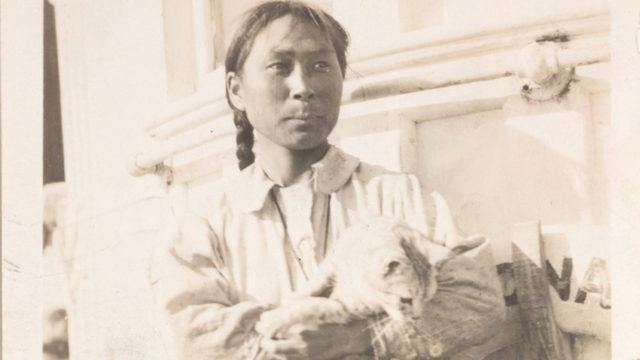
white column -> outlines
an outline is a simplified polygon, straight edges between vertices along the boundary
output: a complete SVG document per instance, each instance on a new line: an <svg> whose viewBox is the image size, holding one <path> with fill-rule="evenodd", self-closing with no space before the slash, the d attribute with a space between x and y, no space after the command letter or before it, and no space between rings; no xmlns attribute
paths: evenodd
<svg viewBox="0 0 640 360"><path fill-rule="evenodd" d="M167 91L163 8L160 2L135 2L120 0L105 2L58 0L55 4L58 39L63 131L70 201L68 224L65 229L70 243L69 253L74 255L70 281L69 342L72 359L166 359L171 357L170 340L166 336L162 316L154 304L148 277L148 264L154 243L159 237L169 209L162 180L153 176L132 178L127 171L126 162L129 156L152 142L143 129L167 102Z"/></svg>
<svg viewBox="0 0 640 360"><path fill-rule="evenodd" d="M610 168L609 190L611 195L609 214L612 232L611 236L614 256L612 277L613 281L613 359L640 359L640 344L637 340L638 328L640 321L640 307L637 302L640 297L640 286L635 285L640 268L640 167L638 159L640 151L640 52L636 44L640 19L640 2L633 0L612 1L612 91L611 144L607 157Z"/></svg>
<svg viewBox="0 0 640 360"><path fill-rule="evenodd" d="M41 0L20 1L2 0L0 4L1 82L0 94L2 126L1 136L2 212L2 244L1 248L2 266L2 359L42 359L42 307L40 270L42 257L42 184L43 58L43 4Z"/></svg>

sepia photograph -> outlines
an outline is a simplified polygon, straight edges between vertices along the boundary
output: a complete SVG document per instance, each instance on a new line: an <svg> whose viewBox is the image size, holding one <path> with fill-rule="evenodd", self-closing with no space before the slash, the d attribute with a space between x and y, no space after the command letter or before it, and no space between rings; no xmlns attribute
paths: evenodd
<svg viewBox="0 0 640 360"><path fill-rule="evenodd" d="M153 1L1 0L2 225L2 359L86 360L315 359L581 360L640 359L637 273L640 254L640 87L640 0L159 0Z"/></svg>

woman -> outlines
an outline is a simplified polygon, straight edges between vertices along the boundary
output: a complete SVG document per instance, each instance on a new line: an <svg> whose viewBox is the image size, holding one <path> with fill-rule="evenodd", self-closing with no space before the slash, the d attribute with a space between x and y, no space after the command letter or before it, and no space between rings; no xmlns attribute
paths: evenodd
<svg viewBox="0 0 640 360"><path fill-rule="evenodd" d="M488 260L480 263L465 256L454 256L440 269L436 296L425 306L420 328L431 341L427 343L416 338L407 342L396 341L408 331L401 326L378 333L363 320L341 326L326 324L316 329L299 326L285 338L256 340L254 325L262 313L279 304L282 298L296 289L315 273L327 250L349 225L368 215L381 215L399 218L450 247L462 244L456 233L445 234L435 226L448 216L446 206L440 206L438 217L426 215L433 209L424 206L416 178L366 164L328 144L327 138L337 122L346 64L347 34L337 21L322 11L298 2L276 1L263 4L251 10L231 43L225 64L227 96L237 128L238 155L241 172L222 192L208 199L205 217L187 217L154 267L154 287L160 301L168 313L181 356L186 359L243 358L257 346L267 358L306 359L334 359L351 354L382 358L425 358L444 355L484 340L503 315L504 307L493 264ZM252 147L254 129L260 135L258 155L255 159Z"/></svg>

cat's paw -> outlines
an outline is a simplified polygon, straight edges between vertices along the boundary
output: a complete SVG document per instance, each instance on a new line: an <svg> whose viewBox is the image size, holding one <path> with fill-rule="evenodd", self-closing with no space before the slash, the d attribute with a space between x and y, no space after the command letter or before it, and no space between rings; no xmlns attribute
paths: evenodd
<svg viewBox="0 0 640 360"><path fill-rule="evenodd" d="M287 332L287 330L297 325L302 325L306 327L314 327L322 323L339 323L343 322L345 318L342 306L334 300L320 297L308 297L304 298L298 298L275 309L268 311L262 313L260 319L255 327L256 331L266 336L271 337L277 336L278 333L282 334Z"/></svg>
<svg viewBox="0 0 640 360"><path fill-rule="evenodd" d="M255 331L264 336L268 338L273 338L276 333L280 330L286 327L292 322L291 320L292 314L285 308L281 307L262 313L259 320L255 325Z"/></svg>

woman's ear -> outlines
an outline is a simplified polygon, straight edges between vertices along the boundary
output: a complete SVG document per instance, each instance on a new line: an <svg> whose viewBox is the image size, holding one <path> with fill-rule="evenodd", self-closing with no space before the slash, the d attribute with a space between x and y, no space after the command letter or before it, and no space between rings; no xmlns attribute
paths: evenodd
<svg viewBox="0 0 640 360"><path fill-rule="evenodd" d="M237 109L241 111L245 111L245 105L243 99L242 93L242 89L239 76L233 72L229 72L226 76L226 86L230 101L233 106Z"/></svg>

